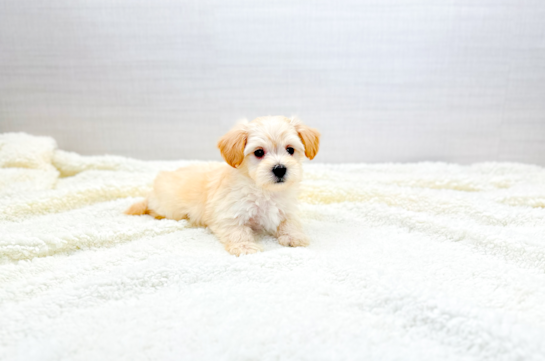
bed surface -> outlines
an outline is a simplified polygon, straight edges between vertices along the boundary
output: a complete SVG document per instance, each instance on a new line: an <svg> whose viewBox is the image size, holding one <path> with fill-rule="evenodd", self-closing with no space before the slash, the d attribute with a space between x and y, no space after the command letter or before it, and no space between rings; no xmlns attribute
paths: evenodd
<svg viewBox="0 0 545 361"><path fill-rule="evenodd" d="M301 187L300 200L303 224L312 241L308 248L285 248L266 235L259 240L264 252L239 258L229 255L207 229L189 227L185 221L155 220L148 216L130 217L122 213L127 206L146 194L157 171L193 163L189 161L146 161L114 156L83 156L58 149L53 139L20 133L0 134L0 360L49 360L66 359L137 360L152 359L261 360L284 359L311 360L373 359L392 360L544 360L545 340L545 168L513 163L481 163L468 166L440 163L394 164L305 164L305 179Z"/></svg>

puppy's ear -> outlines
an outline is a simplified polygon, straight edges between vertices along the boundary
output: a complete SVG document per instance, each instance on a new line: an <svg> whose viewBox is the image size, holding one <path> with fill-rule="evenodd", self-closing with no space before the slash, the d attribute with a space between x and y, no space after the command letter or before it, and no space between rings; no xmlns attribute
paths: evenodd
<svg viewBox="0 0 545 361"><path fill-rule="evenodd" d="M314 128L312 128L298 122L295 126L297 132L305 148L305 156L311 160L315 157L319 150L320 138L320 134L318 130Z"/></svg>
<svg viewBox="0 0 545 361"><path fill-rule="evenodd" d="M245 129L239 128L235 128L230 131L222 137L220 139L217 145L221 152L222 156L227 163L233 167L236 168L243 162L244 158L244 149L246 145L247 139L247 133Z"/></svg>

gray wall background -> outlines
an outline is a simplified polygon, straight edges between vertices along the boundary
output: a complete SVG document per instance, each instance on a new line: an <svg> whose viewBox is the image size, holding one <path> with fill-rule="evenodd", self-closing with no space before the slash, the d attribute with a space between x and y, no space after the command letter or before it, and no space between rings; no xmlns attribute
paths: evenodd
<svg viewBox="0 0 545 361"><path fill-rule="evenodd" d="M22 131L55 137L61 148L87 154L117 154L149 159L220 159L214 143L238 118L293 113L323 132L322 152L316 159L322 162L369 162L438 160L465 163L484 161L517 161L545 165L545 0L372 0L300 1L219 0L183 1L156 0L0 0L0 131Z"/></svg>

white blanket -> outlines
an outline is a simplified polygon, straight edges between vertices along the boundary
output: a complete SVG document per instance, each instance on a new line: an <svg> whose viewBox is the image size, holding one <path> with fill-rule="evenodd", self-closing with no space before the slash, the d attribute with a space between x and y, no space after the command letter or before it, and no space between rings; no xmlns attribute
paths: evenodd
<svg viewBox="0 0 545 361"><path fill-rule="evenodd" d="M157 171L176 168L190 162L147 162L112 156L87 157L57 149L54 139L18 134L0 134L0 360L436 360L545 360L545 169L525 164L485 163L468 166L441 163L332 165L307 163L300 195L302 218L312 244L307 248L285 248L268 236L260 240L265 252L238 258L230 255L207 229L188 227L185 221L155 220L148 216L125 216L124 209L147 192Z"/></svg>

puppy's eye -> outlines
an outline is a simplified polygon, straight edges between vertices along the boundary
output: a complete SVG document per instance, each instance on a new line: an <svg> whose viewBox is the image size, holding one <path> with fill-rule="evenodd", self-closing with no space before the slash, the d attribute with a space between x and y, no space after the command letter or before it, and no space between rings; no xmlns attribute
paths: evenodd
<svg viewBox="0 0 545 361"><path fill-rule="evenodd" d="M294 148L290 147L287 147L286 149L289 154L292 155L294 154Z"/></svg>
<svg viewBox="0 0 545 361"><path fill-rule="evenodd" d="M262 158L264 155L264 151L261 149L257 149L259 150L254 151L254 155L258 158Z"/></svg>

